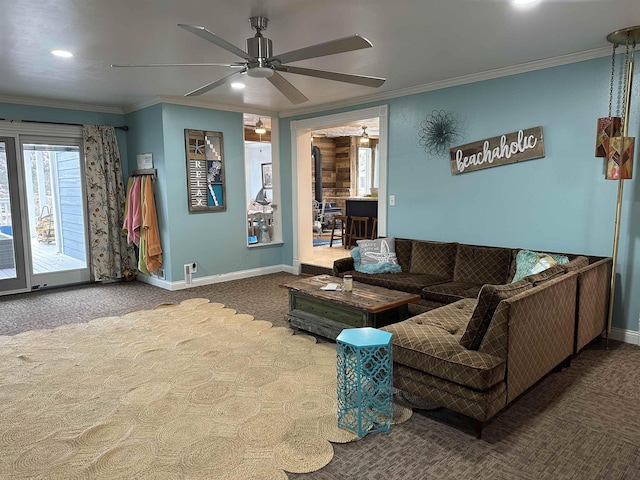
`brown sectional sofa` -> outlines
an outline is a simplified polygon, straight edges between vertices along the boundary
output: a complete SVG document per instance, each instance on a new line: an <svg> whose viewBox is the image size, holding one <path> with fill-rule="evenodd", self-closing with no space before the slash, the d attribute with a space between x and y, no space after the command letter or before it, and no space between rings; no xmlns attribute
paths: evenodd
<svg viewBox="0 0 640 480"><path fill-rule="evenodd" d="M510 283L516 271L515 258L520 249L504 248L395 238L396 252L402 273L366 274L353 270L353 258L334 261L334 276L351 273L356 281L419 294L423 299L412 307L413 317L383 328L393 334L394 352L394 386L476 419L477 436L480 437L483 424L557 366L562 365L605 330L608 305L612 259L608 257L591 257L568 254L570 262Z"/></svg>

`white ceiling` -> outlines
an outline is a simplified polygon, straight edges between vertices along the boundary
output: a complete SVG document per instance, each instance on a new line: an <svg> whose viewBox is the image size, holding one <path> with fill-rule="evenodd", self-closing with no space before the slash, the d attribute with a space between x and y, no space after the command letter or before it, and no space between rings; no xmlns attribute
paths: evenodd
<svg viewBox="0 0 640 480"><path fill-rule="evenodd" d="M177 97L234 72L227 67L194 67L117 69L109 67L113 63L179 63L234 62L242 59L176 26L179 22L203 26L244 50L245 39L254 36L247 19L253 15L266 15L270 21L264 35L272 40L275 54L358 33L373 42L373 48L302 61L297 66L388 78L383 86L376 89L289 74L282 74L311 100L295 107L265 79L246 78L247 88L239 93L226 84L190 101L231 105L248 111L290 113L327 104L371 99L422 86L536 61L584 52L584 58L605 54L610 48L605 36L612 31L640 24L640 2L636 0L548 0L530 9L517 9L504 0L103 0L4 0L0 14L0 101L18 97L88 104L129 109L152 102L159 96ZM53 48L67 49L76 55L70 59L60 59L48 53Z"/></svg>

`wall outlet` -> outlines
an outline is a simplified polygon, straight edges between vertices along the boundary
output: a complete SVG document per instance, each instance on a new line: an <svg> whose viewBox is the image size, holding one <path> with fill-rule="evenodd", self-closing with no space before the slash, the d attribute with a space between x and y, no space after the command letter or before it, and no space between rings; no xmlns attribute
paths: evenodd
<svg viewBox="0 0 640 480"><path fill-rule="evenodd" d="M155 273L158 278L162 280L165 280L165 270L162 268L158 268Z"/></svg>
<svg viewBox="0 0 640 480"><path fill-rule="evenodd" d="M389 198L389 204L390 206L394 206L395 204L395 195L390 195Z"/></svg>
<svg viewBox="0 0 640 480"><path fill-rule="evenodd" d="M192 264L190 263L188 264L184 264L184 269L185 283L189 286L192 282Z"/></svg>
<svg viewBox="0 0 640 480"><path fill-rule="evenodd" d="M196 273L197 271L197 263L195 262L194 261L191 265L191 273Z"/></svg>

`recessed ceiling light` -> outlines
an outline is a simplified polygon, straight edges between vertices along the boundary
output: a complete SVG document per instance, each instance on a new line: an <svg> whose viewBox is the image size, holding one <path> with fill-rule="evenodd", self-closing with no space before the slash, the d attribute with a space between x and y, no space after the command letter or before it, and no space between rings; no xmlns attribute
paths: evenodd
<svg viewBox="0 0 640 480"><path fill-rule="evenodd" d="M240 90L245 88L245 84L240 82L232 82L231 85L232 88L235 89Z"/></svg>
<svg viewBox="0 0 640 480"><path fill-rule="evenodd" d="M540 2L540 0L512 0L512 3L516 6L523 7L527 6L531 6L535 4Z"/></svg>
<svg viewBox="0 0 640 480"><path fill-rule="evenodd" d="M51 53L56 56L60 57L67 58L73 57L73 54L70 52L63 50L52 50Z"/></svg>

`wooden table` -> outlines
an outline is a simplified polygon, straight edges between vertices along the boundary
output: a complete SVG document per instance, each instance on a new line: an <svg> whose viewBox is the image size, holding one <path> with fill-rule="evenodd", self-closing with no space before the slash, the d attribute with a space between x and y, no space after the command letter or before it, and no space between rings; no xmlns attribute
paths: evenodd
<svg viewBox="0 0 640 480"><path fill-rule="evenodd" d="M408 304L419 300L421 296L361 283L353 281L353 292L320 290L322 286L332 282L342 284L342 279L326 275L312 276L280 285L289 289L289 310L287 317L291 328L305 330L334 340L344 328L369 327L377 328L401 321L409 317Z"/></svg>

